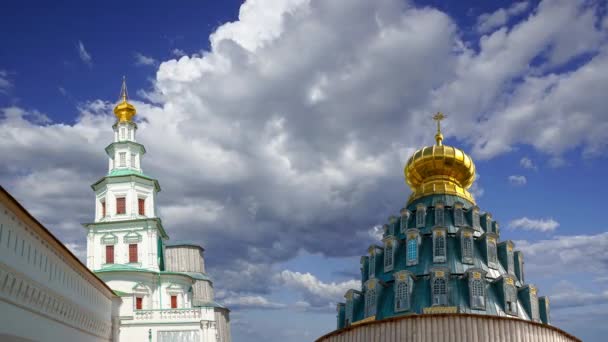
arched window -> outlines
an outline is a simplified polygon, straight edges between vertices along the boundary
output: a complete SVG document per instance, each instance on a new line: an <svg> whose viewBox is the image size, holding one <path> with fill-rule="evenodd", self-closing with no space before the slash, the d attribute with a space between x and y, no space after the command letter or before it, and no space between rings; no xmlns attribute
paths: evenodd
<svg viewBox="0 0 608 342"><path fill-rule="evenodd" d="M443 203L437 203L436 202L434 211L435 217L435 225L441 226L445 225L444 214L444 207Z"/></svg>
<svg viewBox="0 0 608 342"><path fill-rule="evenodd" d="M461 240L462 254L462 262L465 263L469 264L473 263L473 234L469 231L464 231L462 234Z"/></svg>
<svg viewBox="0 0 608 342"><path fill-rule="evenodd" d="M408 228L408 221L411 215L408 209L403 208L400 213L401 214L400 225L400 231L401 233L405 233Z"/></svg>
<svg viewBox="0 0 608 342"><path fill-rule="evenodd" d="M454 205L454 225L457 226L463 226L465 225L464 212L462 204L458 203Z"/></svg>
<svg viewBox="0 0 608 342"><path fill-rule="evenodd" d="M422 204L421 204L417 206L416 211L416 226L417 228L421 228L425 227L426 211L426 207Z"/></svg>
<svg viewBox="0 0 608 342"><path fill-rule="evenodd" d="M387 272L392 270L393 269L394 261L394 241L391 239L389 239L385 241L384 254L384 272Z"/></svg>
<svg viewBox="0 0 608 342"><path fill-rule="evenodd" d="M443 230L433 230L433 262L441 263L446 261L446 232Z"/></svg>
<svg viewBox="0 0 608 342"><path fill-rule="evenodd" d="M373 254L371 254L368 260L369 260L368 271L369 269L369 278L374 278L375 276L375 264L376 262L375 257L375 253Z"/></svg>
<svg viewBox="0 0 608 342"><path fill-rule="evenodd" d="M376 302L377 298L376 294L376 290L375 286L372 287L367 289L366 293L365 294L365 316L367 317L374 316L376 313Z"/></svg>
<svg viewBox="0 0 608 342"><path fill-rule="evenodd" d="M475 230L481 230L480 221L479 209L476 207L475 206L472 210L472 225Z"/></svg>
<svg viewBox="0 0 608 342"><path fill-rule="evenodd" d="M447 305L447 280L442 277L440 278L435 278L432 285L433 303L432 305Z"/></svg>
<svg viewBox="0 0 608 342"><path fill-rule="evenodd" d="M470 305L472 309L478 309L485 310L485 275L480 271L470 271L468 276L469 278L469 287L470 301Z"/></svg>
<svg viewBox="0 0 608 342"><path fill-rule="evenodd" d="M418 263L418 235L416 234L408 234L407 247L406 245L407 259L407 264L408 266L415 265Z"/></svg>
<svg viewBox="0 0 608 342"><path fill-rule="evenodd" d="M505 281L505 310L507 314L513 315L517 315L517 290L514 284L512 279L508 278Z"/></svg>
<svg viewBox="0 0 608 342"><path fill-rule="evenodd" d="M395 290L395 312L406 311L404 310L409 310L410 306L409 293L409 286L407 278L406 280L402 280L396 281Z"/></svg>
<svg viewBox="0 0 608 342"><path fill-rule="evenodd" d="M493 237L488 237L487 240L487 257L488 267L495 269L499 268L498 267L497 250L496 244L496 240Z"/></svg>

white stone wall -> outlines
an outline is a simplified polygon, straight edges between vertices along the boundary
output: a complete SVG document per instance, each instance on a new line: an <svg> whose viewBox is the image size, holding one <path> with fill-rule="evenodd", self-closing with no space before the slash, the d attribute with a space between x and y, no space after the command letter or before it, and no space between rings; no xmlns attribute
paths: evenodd
<svg viewBox="0 0 608 342"><path fill-rule="evenodd" d="M140 181L132 181L121 183L110 183L104 187L100 187L96 192L96 201L95 222L100 222L117 221L140 218L152 217L156 217L155 200L156 192L152 183L144 180ZM126 209L125 214L116 214L116 200L119 197L125 197L125 205ZM139 215L138 201L139 197L145 199L145 215ZM102 202L106 203L106 217L103 216Z"/></svg>
<svg viewBox="0 0 608 342"><path fill-rule="evenodd" d="M28 219L20 220L19 209L7 202L3 202L8 198L1 194L3 200L0 205L0 309L3 319L0 329L0 334L7 334L35 340L80 341L109 340L112 334L112 328L113 294L86 271L79 261L60 247L51 236ZM48 332L40 327L49 328ZM59 337L51 339L50 335Z"/></svg>

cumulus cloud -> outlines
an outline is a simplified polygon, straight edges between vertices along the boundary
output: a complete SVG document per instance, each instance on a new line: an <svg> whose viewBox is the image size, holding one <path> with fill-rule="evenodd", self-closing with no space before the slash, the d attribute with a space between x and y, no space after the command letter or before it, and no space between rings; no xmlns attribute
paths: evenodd
<svg viewBox="0 0 608 342"><path fill-rule="evenodd" d="M520 166L523 168L527 169L531 169L536 170L537 168L537 167L531 159L527 157L522 157L520 160Z"/></svg>
<svg viewBox="0 0 608 342"><path fill-rule="evenodd" d="M184 50L176 48L171 51L171 53L172 55L179 58L180 57L187 55L187 54Z"/></svg>
<svg viewBox="0 0 608 342"><path fill-rule="evenodd" d="M578 286L568 281L562 280L552 290L550 297L551 303L551 309L556 309L585 306L595 305L608 303L608 290L601 292L584 291Z"/></svg>
<svg viewBox="0 0 608 342"><path fill-rule="evenodd" d="M518 229L534 231L547 232L553 232L559 226L558 222L551 218L547 219L530 219L527 217L517 219L513 220L508 224L511 229Z"/></svg>
<svg viewBox="0 0 608 342"><path fill-rule="evenodd" d="M509 19L509 18L520 14L527 10L529 6L529 2L525 1L513 3L509 8L503 8L499 9L492 13L486 13L479 16L477 24L477 31L480 33L486 33L498 27L505 25Z"/></svg>
<svg viewBox="0 0 608 342"><path fill-rule="evenodd" d="M239 297L229 297L224 299L223 303L232 309L232 310L257 308L258 309L281 309L286 307L286 305L281 303L273 302L262 296L243 296Z"/></svg>
<svg viewBox="0 0 608 342"><path fill-rule="evenodd" d="M608 271L608 264L606 261L606 251L608 248L608 233L600 233L602 234L589 235L556 236L551 239L541 240L536 242L520 241L516 241L517 248L521 250L526 258L526 272L530 274L558 276L566 273L571 274L574 272L587 272L592 274L603 275Z"/></svg>
<svg viewBox="0 0 608 342"><path fill-rule="evenodd" d="M78 41L77 48L79 56L82 62L89 66L92 66L92 57L88 51L86 49L82 41Z"/></svg>
<svg viewBox="0 0 608 342"><path fill-rule="evenodd" d="M301 308L308 308L309 306L334 310L336 302L343 301L343 297L347 290L352 289L360 289L360 282L355 279L338 283L334 282L326 283L309 273L294 272L289 270L284 270L276 276L279 283L301 294L305 300L297 305Z"/></svg>
<svg viewBox="0 0 608 342"><path fill-rule="evenodd" d="M608 140L602 90L608 86L608 51L598 46L606 34L597 27L594 8L567 1L543 2L528 16L508 29L500 29L473 42L464 41L455 22L446 14L430 7L419 8L399 0L300 1L246 1L240 8L239 20L221 25L212 35L210 51L160 62L153 86L146 94L154 103L134 102L138 110L138 141L146 145L147 153L141 164L145 173L158 178L163 189L157 200L165 227L173 239L190 239L205 246L208 266L217 286L235 292L235 296L266 296L273 285L274 266L304 251L332 256L359 256L370 242L369 228L396 214L410 193L400 173L407 158L423 143L433 144L434 127L429 115L440 108L451 115L445 126L446 143L457 136L476 158L492 158L524 143L555 158L576 147L589 156L599 153ZM7 157L0 166L0 181L64 241L84 245L84 233L76 233L79 223L93 220L94 197L89 185L107 172L107 160L103 148L112 140L112 103L94 99L78 107L80 113L74 124L50 123L39 125L28 118L35 111L22 108L4 109L9 115L0 118L0 154ZM286 273L292 288L306 288L297 279L306 277ZM322 303L303 295L305 302L321 307L340 297L324 298ZM574 69L558 68L581 56ZM472 190L478 198L484 191L476 184Z"/></svg>
<svg viewBox="0 0 608 342"><path fill-rule="evenodd" d="M508 176L508 181L509 179L510 184L517 186L522 186L526 184L527 183L527 179L525 176L521 175L510 175L512 176Z"/></svg>
<svg viewBox="0 0 608 342"><path fill-rule="evenodd" d="M134 54L135 60L135 65L152 66L156 65L158 63L157 60L152 57L146 56L138 52Z"/></svg>

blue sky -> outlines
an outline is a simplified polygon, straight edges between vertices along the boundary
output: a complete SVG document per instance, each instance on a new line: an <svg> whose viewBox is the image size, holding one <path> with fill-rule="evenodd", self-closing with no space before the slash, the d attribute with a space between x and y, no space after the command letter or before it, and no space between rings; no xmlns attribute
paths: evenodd
<svg viewBox="0 0 608 342"><path fill-rule="evenodd" d="M502 238L514 240L525 256L528 281L552 298L554 324L588 341L598 341L608 330L598 323L608 319L608 235L602 208L606 186L608 122L604 97L608 84L608 24L605 1L546 1L542 2L351 0L325 2L312 0L251 1L159 2L106 2L97 4L29 2L0 4L0 156L0 182L79 256L83 256L85 239L78 223L92 220L93 195L88 186L106 172L105 145L111 140L112 108L118 96L121 77L126 74L131 97L138 109L139 139L149 150L141 166L160 181L159 210L171 238L199 241L206 249L208 267L215 280L217 296L232 308L234 341L310 341L335 327L333 306L347 288L357 286L358 258L374 240L373 229L402 208L410 192L403 180L403 164L415 149L433 143L432 113L441 110L449 116L444 125L445 142L463 148L474 157L479 175L474 191L478 204L501 222Z"/></svg>

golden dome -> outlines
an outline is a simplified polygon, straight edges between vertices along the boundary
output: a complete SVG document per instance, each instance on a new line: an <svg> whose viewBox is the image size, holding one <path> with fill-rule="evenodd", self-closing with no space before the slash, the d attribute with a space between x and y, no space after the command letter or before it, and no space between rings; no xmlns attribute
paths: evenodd
<svg viewBox="0 0 608 342"><path fill-rule="evenodd" d="M122 85L120 99L121 97L121 102L114 107L114 112L116 117L119 122L132 122L132 117L136 114L136 110L134 106L128 102L128 97L127 93L126 80L124 76Z"/></svg>
<svg viewBox="0 0 608 342"><path fill-rule="evenodd" d="M405 166L404 171L406 181L412 190L408 203L424 196L435 194L446 194L459 196L469 201L474 204L475 200L468 190L475 180L475 166L470 156L460 149L450 146L446 146L442 144L443 136L440 130L440 121L446 117L442 114L438 112L433 118L437 121L438 127L437 133L435 136L437 144L433 146L427 146L415 152L409 159Z"/></svg>

